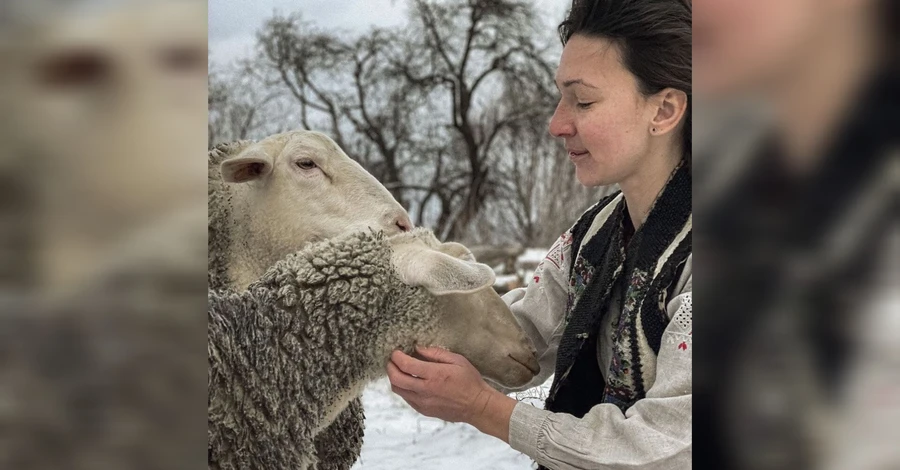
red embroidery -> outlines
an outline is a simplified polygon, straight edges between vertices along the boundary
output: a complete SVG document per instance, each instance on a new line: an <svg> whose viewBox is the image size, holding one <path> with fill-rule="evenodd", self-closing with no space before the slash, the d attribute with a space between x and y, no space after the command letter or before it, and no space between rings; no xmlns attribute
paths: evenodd
<svg viewBox="0 0 900 470"><path fill-rule="evenodd" d="M686 342L682 342L678 345L678 349L682 350L686 350L687 349L687 345Z"/></svg>
<svg viewBox="0 0 900 470"><path fill-rule="evenodd" d="M567 231L558 239L550 249L544 259L554 265L556 269L560 269L564 261L564 250L572 244L573 240L572 236Z"/></svg>
<svg viewBox="0 0 900 470"><path fill-rule="evenodd" d="M536 284L537 283L540 281L540 277L538 276L534 276L533 280Z"/></svg>

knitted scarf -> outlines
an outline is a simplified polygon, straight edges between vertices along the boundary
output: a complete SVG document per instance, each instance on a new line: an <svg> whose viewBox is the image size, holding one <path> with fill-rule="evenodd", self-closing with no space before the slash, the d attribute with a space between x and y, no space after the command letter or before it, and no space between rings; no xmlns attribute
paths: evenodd
<svg viewBox="0 0 900 470"><path fill-rule="evenodd" d="M691 251L692 215L691 172L689 164L683 163L675 170L654 204L644 224L628 239L631 226L624 197L620 192L603 199L581 217L572 230L573 246L578 251L570 267L570 283L565 330L559 346L554 381L545 406L547 410L572 414L580 418L597 403L612 403L624 411L643 397L655 378L655 366L662 336L669 320L666 308L685 262ZM613 321L613 354L606 381L602 378L597 361L597 342L604 313L610 311L614 286L618 283L624 295L619 317Z"/></svg>

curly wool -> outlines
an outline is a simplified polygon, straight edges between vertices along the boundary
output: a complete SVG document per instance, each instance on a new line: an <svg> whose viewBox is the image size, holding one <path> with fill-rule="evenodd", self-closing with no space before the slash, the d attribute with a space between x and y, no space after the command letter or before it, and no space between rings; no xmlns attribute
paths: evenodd
<svg viewBox="0 0 900 470"><path fill-rule="evenodd" d="M200 207L191 207L183 212L153 222L149 229L141 230L114 248L98 270L82 281L78 290L52 300L28 292L0 298L0 469L157 470L203 467L197 451L202 442L196 418L196 404L208 392L196 375L203 358L196 339L206 326L199 315L204 303L200 296L206 287L198 274L203 264L202 229L195 221Z"/></svg>
<svg viewBox="0 0 900 470"><path fill-rule="evenodd" d="M232 193L229 184L222 182L220 164L227 159L236 155L251 145L253 141L245 140L219 144L208 152L208 247L207 251L208 267L208 286L210 290L227 289L233 285L228 275L229 257L229 248L232 239L231 234ZM349 469L358 458L362 447L364 432L364 417L361 401L357 398L341 413L329 427L317 436L315 444L320 463L319 470L332 470Z"/></svg>
<svg viewBox="0 0 900 470"><path fill-rule="evenodd" d="M222 181L220 167L221 163L228 158L236 155L253 143L250 141L239 141L220 144L208 152L208 249L207 253L208 263L208 289L217 289L226 288L230 283L228 276L228 249L231 239L230 235L231 213L231 192L228 185Z"/></svg>
<svg viewBox="0 0 900 470"><path fill-rule="evenodd" d="M437 330L436 300L423 289L404 285L391 264L392 249L389 240L379 233L358 233L315 244L282 260L243 293L210 292L208 300L209 411L208 416L210 466L217 468L309 468L316 464L314 438L360 392L366 383L385 374L384 367L392 350L401 349L412 353L415 341L430 338ZM428 238L422 230L405 237Z"/></svg>

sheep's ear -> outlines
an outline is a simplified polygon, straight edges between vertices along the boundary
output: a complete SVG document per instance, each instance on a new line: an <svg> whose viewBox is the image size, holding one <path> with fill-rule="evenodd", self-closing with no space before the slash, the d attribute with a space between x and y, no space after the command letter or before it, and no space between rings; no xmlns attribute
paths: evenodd
<svg viewBox="0 0 900 470"><path fill-rule="evenodd" d="M269 174L272 170L272 164L268 158L256 155L239 156L226 160L221 165L221 173L223 181L231 183L240 183L261 178Z"/></svg>
<svg viewBox="0 0 900 470"><path fill-rule="evenodd" d="M470 262L477 262L474 256L468 248L461 244L453 242L445 242L439 246L439 251L454 257L458 259Z"/></svg>
<svg viewBox="0 0 900 470"><path fill-rule="evenodd" d="M392 262L402 281L407 285L424 287L434 295L441 295L474 292L490 286L495 282L495 273L488 265L462 260L455 257L418 244L395 246L392 258Z"/></svg>

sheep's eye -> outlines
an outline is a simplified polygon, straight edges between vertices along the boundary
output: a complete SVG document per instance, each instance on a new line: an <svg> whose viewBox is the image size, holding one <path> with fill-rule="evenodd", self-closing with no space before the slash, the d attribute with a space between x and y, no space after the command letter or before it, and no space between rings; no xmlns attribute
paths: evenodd
<svg viewBox="0 0 900 470"><path fill-rule="evenodd" d="M298 167L304 170L311 170L317 167L317 166L314 161L307 159L303 159L305 160L300 160L296 163Z"/></svg>

